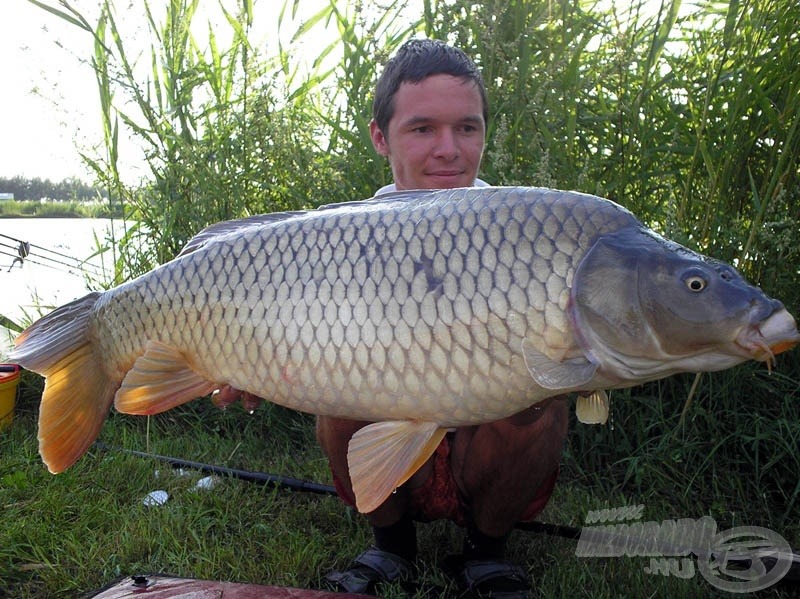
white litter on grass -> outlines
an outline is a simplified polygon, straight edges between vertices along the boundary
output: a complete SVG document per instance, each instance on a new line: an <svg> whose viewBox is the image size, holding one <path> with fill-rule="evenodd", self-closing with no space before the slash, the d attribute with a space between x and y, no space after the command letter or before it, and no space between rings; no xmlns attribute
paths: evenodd
<svg viewBox="0 0 800 599"><path fill-rule="evenodd" d="M160 478L163 474L168 474L171 476L184 477L193 475L194 471L181 468L176 468L163 472L157 468L154 472L154 478Z"/></svg>
<svg viewBox="0 0 800 599"><path fill-rule="evenodd" d="M169 498L169 496L167 492L163 490L158 490L150 492L144 499L142 503L146 506L159 506L164 505Z"/></svg>
<svg viewBox="0 0 800 599"><path fill-rule="evenodd" d="M209 490L216 486L219 481L218 477L212 475L199 479L194 487L199 490Z"/></svg>

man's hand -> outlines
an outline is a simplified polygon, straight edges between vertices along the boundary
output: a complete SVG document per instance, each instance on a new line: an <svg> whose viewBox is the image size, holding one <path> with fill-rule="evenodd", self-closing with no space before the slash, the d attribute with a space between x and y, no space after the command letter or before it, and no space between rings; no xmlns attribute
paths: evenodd
<svg viewBox="0 0 800 599"><path fill-rule="evenodd" d="M225 409L239 399L244 410L251 414L255 411L255 409L265 400L248 392L244 392L229 385L225 385L212 393L212 403L220 409Z"/></svg>

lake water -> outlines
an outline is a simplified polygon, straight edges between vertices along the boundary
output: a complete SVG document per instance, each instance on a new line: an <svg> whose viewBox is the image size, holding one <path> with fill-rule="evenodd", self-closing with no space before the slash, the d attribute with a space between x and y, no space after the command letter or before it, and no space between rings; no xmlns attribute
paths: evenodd
<svg viewBox="0 0 800 599"><path fill-rule="evenodd" d="M25 324L56 307L100 288L102 283L112 279L113 261L109 252L97 256L97 240L104 245L111 232L112 220L103 219L28 218L24 219L0 219L0 314L19 324ZM0 326L0 355L4 356L11 344L10 339L14 336ZM30 254L21 262L14 259L20 254L18 240L30 243ZM122 221L114 221L115 231L122 231Z"/></svg>

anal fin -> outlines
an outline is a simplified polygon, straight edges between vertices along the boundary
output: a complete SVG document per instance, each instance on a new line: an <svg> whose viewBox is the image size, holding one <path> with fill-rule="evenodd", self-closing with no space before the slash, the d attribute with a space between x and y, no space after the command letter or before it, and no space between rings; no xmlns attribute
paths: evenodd
<svg viewBox="0 0 800 599"><path fill-rule="evenodd" d="M350 441L348 451L348 463L358 511L368 513L378 508L391 494L398 487L411 477L430 457L446 434L447 430L435 423L422 421L385 421L371 424L357 431Z"/></svg>
<svg viewBox="0 0 800 599"><path fill-rule="evenodd" d="M137 358L133 366L126 375L114 399L116 409L122 413L140 415L151 415L160 413L197 398L208 394L221 385L207 380L192 369L181 352L170 346L156 341L148 341L144 354Z"/></svg>

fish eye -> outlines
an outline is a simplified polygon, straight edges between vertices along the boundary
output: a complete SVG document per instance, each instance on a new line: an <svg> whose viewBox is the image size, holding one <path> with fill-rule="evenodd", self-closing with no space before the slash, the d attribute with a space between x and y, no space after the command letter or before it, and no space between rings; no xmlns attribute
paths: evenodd
<svg viewBox="0 0 800 599"><path fill-rule="evenodd" d="M685 279L685 283L688 289L693 292L699 292L703 291L707 287L707 283L706 279L698 275L691 275Z"/></svg>

